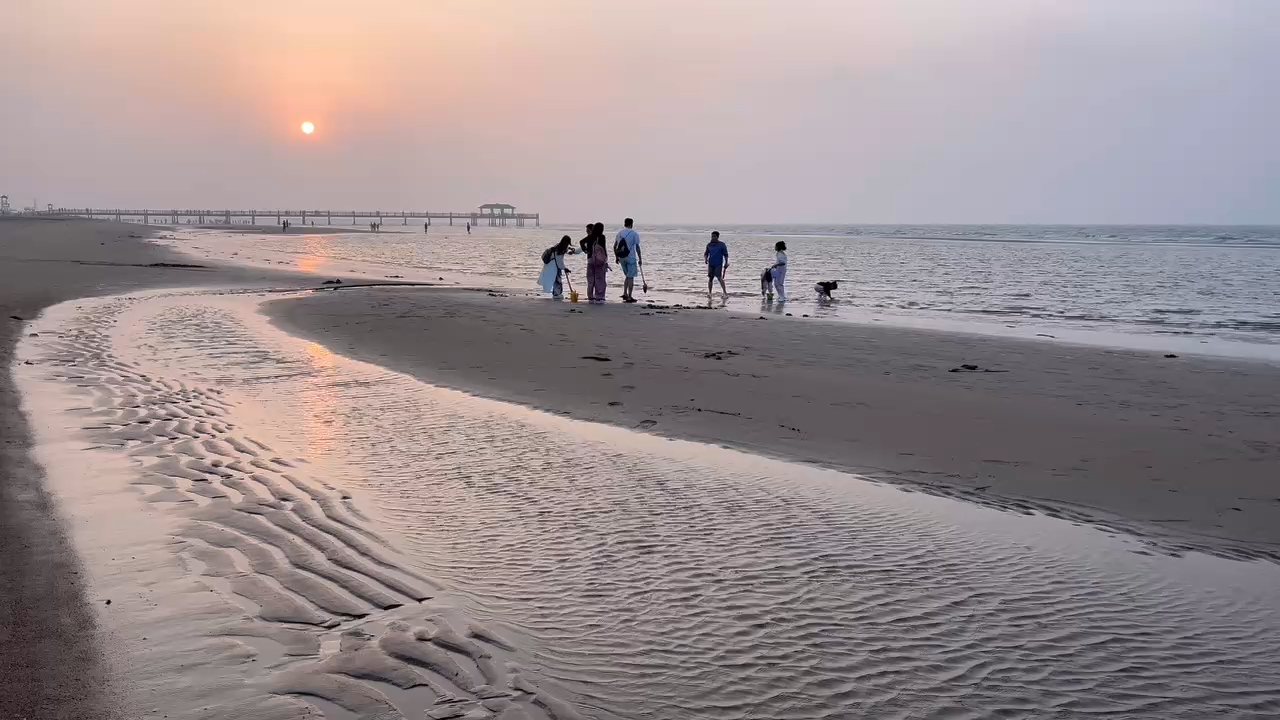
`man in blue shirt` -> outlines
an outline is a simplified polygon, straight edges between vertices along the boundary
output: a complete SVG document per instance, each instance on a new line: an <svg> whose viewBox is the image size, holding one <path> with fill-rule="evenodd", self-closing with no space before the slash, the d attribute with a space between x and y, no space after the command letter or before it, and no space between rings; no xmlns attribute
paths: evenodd
<svg viewBox="0 0 1280 720"><path fill-rule="evenodd" d="M728 295L724 280L724 275L729 263L729 252L726 244L720 240L720 231L712 231L711 240L706 247L704 259L708 269L708 293L709 299L713 292L714 281L718 280L725 298L727 301Z"/></svg>

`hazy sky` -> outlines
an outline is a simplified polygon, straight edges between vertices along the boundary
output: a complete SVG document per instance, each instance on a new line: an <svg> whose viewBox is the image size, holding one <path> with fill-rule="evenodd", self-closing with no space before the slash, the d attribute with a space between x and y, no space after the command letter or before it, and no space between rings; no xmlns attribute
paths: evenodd
<svg viewBox="0 0 1280 720"><path fill-rule="evenodd" d="M171 207L307 207L466 210L484 202L509 202L552 221L724 222L1280 222L1280 0L201 0L5 0L0 8L0 191L25 204ZM308 138L298 128L305 119L319 128Z"/></svg>

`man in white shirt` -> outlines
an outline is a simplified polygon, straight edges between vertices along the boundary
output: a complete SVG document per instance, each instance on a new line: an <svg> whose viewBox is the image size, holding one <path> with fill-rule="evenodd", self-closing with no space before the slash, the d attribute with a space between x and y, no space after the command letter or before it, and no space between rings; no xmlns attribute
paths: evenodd
<svg viewBox="0 0 1280 720"><path fill-rule="evenodd" d="M619 231L615 240L615 256L624 273L625 278L623 298L624 302L631 303L637 302L633 295L634 280L642 263L640 238L638 234L633 228L633 218L626 218L624 222L624 228Z"/></svg>

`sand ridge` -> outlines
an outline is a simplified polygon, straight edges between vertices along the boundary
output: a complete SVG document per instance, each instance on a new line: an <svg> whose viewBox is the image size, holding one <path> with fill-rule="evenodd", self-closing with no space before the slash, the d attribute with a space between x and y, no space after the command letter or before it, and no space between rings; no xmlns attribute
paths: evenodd
<svg viewBox="0 0 1280 720"><path fill-rule="evenodd" d="M1166 359L1159 354L770 316L668 308L587 307L496 293L423 288L384 288L315 294L267 304L267 312L283 327L351 356L392 367L432 382L559 413L851 470L871 477L1024 510L1034 508L1169 538L1188 548L1215 547L1228 554L1280 557L1280 494L1275 471L1280 465L1280 368L1261 363L1193 357ZM965 363L1006 373L950 373Z"/></svg>

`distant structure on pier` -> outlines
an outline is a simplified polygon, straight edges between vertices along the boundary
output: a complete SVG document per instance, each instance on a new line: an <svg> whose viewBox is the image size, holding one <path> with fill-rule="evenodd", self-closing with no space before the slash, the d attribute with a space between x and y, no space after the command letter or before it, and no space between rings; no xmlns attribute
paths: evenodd
<svg viewBox="0 0 1280 720"><path fill-rule="evenodd" d="M518 218L515 206L503 203L488 203L480 206L480 218L486 220L488 225L493 226L499 226L507 224L508 219Z"/></svg>

